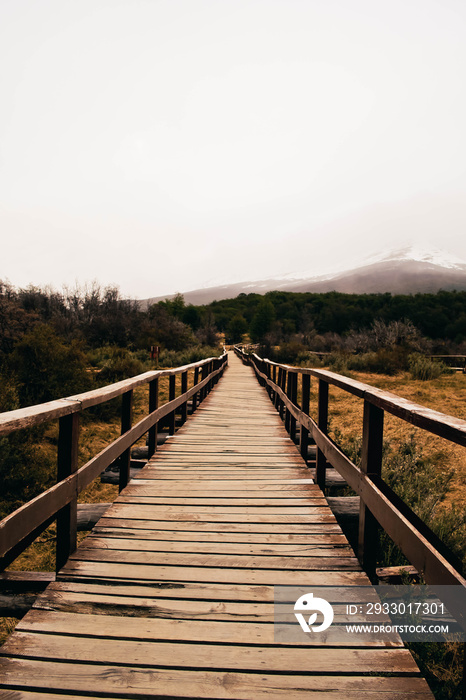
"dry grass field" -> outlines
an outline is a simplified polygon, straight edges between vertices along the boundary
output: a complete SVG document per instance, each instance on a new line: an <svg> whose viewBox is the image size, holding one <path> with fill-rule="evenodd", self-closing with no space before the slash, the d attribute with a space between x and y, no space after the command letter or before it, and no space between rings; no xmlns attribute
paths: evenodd
<svg viewBox="0 0 466 700"><path fill-rule="evenodd" d="M425 381L413 380L407 372L392 376L360 372L352 372L352 377L362 382L393 393L434 410L466 420L466 377L463 373L446 374L434 379ZM433 435L387 413L385 417L384 437L393 449L412 437L422 450L423 454L434 459L440 469L453 469L454 476L446 503L453 503L466 508L466 452L465 448ZM329 394L329 407L330 429L338 429L345 436L362 435L363 401L336 387L331 387ZM311 386L313 404L311 410L316 416L317 404L317 381L312 379Z"/></svg>

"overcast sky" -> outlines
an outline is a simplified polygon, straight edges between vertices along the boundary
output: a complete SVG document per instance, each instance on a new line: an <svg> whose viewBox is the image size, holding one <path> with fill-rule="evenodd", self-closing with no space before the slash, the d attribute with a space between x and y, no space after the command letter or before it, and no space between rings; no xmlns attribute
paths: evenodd
<svg viewBox="0 0 466 700"><path fill-rule="evenodd" d="M96 281L117 284L124 294L140 298L196 288L215 281L256 279L303 269L324 273L335 265L409 242L427 241L466 259L466 1L451 0L0 0L0 277L18 286Z"/></svg>

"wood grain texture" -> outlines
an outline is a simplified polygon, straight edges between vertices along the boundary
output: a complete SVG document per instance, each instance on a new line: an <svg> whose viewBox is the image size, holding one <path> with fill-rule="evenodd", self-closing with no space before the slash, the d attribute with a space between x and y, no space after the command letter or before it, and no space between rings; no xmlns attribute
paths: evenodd
<svg viewBox="0 0 466 700"><path fill-rule="evenodd" d="M123 491L21 622L2 650L0 697L10 700L43 700L47 698L150 698L311 699L380 699L433 698L409 651L397 640L382 643L369 633L349 642L343 626L347 618L344 606L335 604L335 641L328 647L322 637L277 641L274 634L274 586L369 585L322 493L286 432L265 390L258 385L251 370L230 355L230 366L220 382L173 437L168 439Z"/></svg>

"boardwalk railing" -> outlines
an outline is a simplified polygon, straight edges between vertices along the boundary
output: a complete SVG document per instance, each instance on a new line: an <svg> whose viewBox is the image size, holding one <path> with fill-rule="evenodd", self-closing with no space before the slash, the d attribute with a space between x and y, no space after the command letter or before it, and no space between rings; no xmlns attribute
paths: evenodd
<svg viewBox="0 0 466 700"><path fill-rule="evenodd" d="M128 484L130 469L130 447L148 432L149 458L154 454L157 442L157 423L168 416L170 434L175 431L175 410L180 412L182 421L186 421L188 400L192 399L193 412L217 382L227 363L227 356L225 352L222 356L171 369L150 371L126 380L91 391L63 398L46 403L0 414L0 436L49 421L59 419L59 428L56 484L10 514L0 522L0 571L2 571L56 519L57 529L56 565L58 571L76 549L77 531L77 499L79 494L107 467L119 459L120 471L120 490ZM78 469L79 417L85 409L104 403L122 395L121 435L85 464ZM133 390L145 384L149 384L149 399L148 414L132 427ZM163 377L169 377L169 401L159 407L159 380ZM176 397L176 377L181 375L181 394ZM193 385L188 391L188 371L194 372Z"/></svg>
<svg viewBox="0 0 466 700"><path fill-rule="evenodd" d="M461 572L461 563L442 542L384 481L381 474L384 414L388 412L412 424L459 445L466 445L466 421L431 410L393 394L329 371L310 368L297 368L263 359L256 354L248 354L238 345L234 351L243 361L253 367L260 383L267 388L272 401L284 419L286 428L294 439L297 425L300 425L300 450L305 460L310 437L314 440L317 446L316 479L321 488L325 487L327 463L333 466L360 497L358 557L364 569L374 580L378 545L377 522L422 575L427 584L443 585L466 584ZM336 386L364 401L361 466L357 467L328 435L329 385ZM318 398L317 421L309 416L311 376L318 380ZM298 404L298 381L301 382L301 402Z"/></svg>

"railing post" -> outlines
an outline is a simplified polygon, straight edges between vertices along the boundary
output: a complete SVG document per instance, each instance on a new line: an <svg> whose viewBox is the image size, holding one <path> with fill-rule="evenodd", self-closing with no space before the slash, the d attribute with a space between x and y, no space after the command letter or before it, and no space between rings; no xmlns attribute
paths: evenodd
<svg viewBox="0 0 466 700"><path fill-rule="evenodd" d="M59 423L58 453L57 462L57 481L59 482L77 471L78 465L79 414L74 413L60 418ZM76 482L76 493L71 502L58 511L57 516L56 561L56 568L57 572L64 566L70 556L77 548L77 484Z"/></svg>
<svg viewBox="0 0 466 700"><path fill-rule="evenodd" d="M158 401L159 381L158 377L149 382L149 414L158 409ZM157 448L157 433L158 425L157 423L148 430L148 455L149 459L153 456Z"/></svg>
<svg viewBox="0 0 466 700"><path fill-rule="evenodd" d="M291 376L292 374L289 370L285 370L285 379L286 395L290 400L291 396L291 384L292 380ZM287 407L285 407L285 428L290 435L290 423L291 415Z"/></svg>
<svg viewBox="0 0 466 700"><path fill-rule="evenodd" d="M181 374L181 394L187 393L188 381L188 372L186 371ZM185 423L187 419L187 400L181 405L181 424Z"/></svg>
<svg viewBox="0 0 466 700"><path fill-rule="evenodd" d="M384 410L364 400L363 435L361 465L361 471L371 477L381 475L383 444L383 434ZM378 522L366 506L361 498L360 503L359 526L358 557L362 566L372 581L376 580L375 573L378 543Z"/></svg>
<svg viewBox="0 0 466 700"><path fill-rule="evenodd" d="M169 377L169 401L175 400L176 390L176 375L172 373ZM175 424L176 420L175 411L172 411L168 416L168 432L171 436L175 433Z"/></svg>
<svg viewBox="0 0 466 700"><path fill-rule="evenodd" d="M210 393L213 387L213 379L211 376L208 383L208 393ZM208 371L209 375L211 375L213 371L213 361L211 360L208 365Z"/></svg>
<svg viewBox="0 0 466 700"><path fill-rule="evenodd" d="M206 387L203 387L199 392L199 404L203 401L206 395L207 391ZM206 375L206 366L204 363L201 368L200 377L201 382L205 379Z"/></svg>
<svg viewBox="0 0 466 700"><path fill-rule="evenodd" d="M271 389L268 383L267 382L267 378L268 379L270 379L270 367L269 363L265 360L264 361L264 374L266 375L266 379L264 381L264 385L269 396L270 399L271 395Z"/></svg>
<svg viewBox="0 0 466 700"><path fill-rule="evenodd" d="M192 399L192 413L194 413L197 407L198 397L198 392L197 392L193 394ZM199 368L197 365L194 370L194 375L193 386L196 386L199 382Z"/></svg>
<svg viewBox="0 0 466 700"><path fill-rule="evenodd" d="M275 398L275 407L281 418L282 402L280 397L277 391ZM277 385L277 386L281 388L282 374L282 370L279 366L278 370Z"/></svg>
<svg viewBox="0 0 466 700"><path fill-rule="evenodd" d="M307 415L309 415L310 405L310 392L311 378L309 374L302 374L302 393L301 410ZM307 462L308 457L309 431L301 424L300 435L300 452L303 459Z"/></svg>
<svg viewBox="0 0 466 700"><path fill-rule="evenodd" d="M133 401L133 391L131 390L122 395L121 429L121 434L123 434L130 430L132 425ZM126 487L129 481L130 473L130 458L131 448L127 448L121 455L119 459L119 491Z"/></svg>
<svg viewBox="0 0 466 700"><path fill-rule="evenodd" d="M281 382L280 386L283 392L286 392L286 384L287 374L286 370L282 368L281 373ZM280 415L282 420L285 420L286 413L285 404L283 400L281 400L280 409Z"/></svg>
<svg viewBox="0 0 466 700"><path fill-rule="evenodd" d="M277 369L276 365L272 365L272 380L275 385L277 382ZM272 401L275 407L276 409L277 407L277 393L275 389L276 388L273 388L272 393Z"/></svg>
<svg viewBox="0 0 466 700"><path fill-rule="evenodd" d="M328 407L329 387L328 383L321 379L319 379L318 412L318 427L326 436L328 432ZM322 490L325 488L326 478L326 460L323 452L319 449L317 449L316 470L316 481Z"/></svg>
<svg viewBox="0 0 466 700"><path fill-rule="evenodd" d="M298 372L291 372L290 375L291 384L290 391L290 398L293 404L297 406L297 390ZM296 418L290 414L290 435L292 440L296 443L296 424L297 426Z"/></svg>

